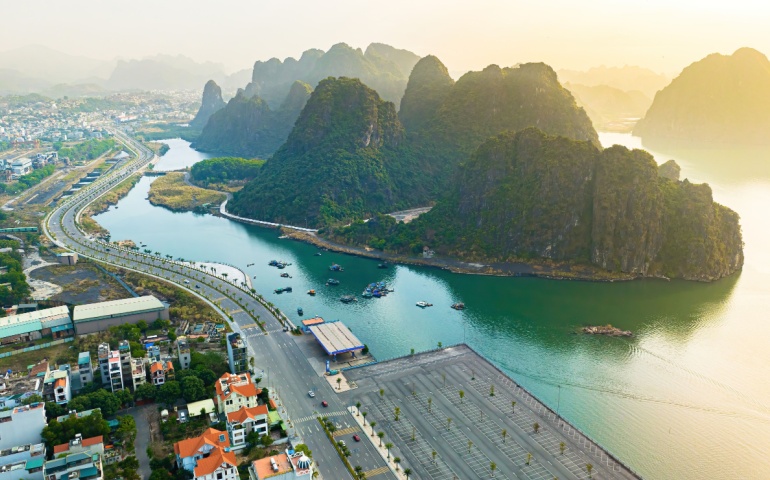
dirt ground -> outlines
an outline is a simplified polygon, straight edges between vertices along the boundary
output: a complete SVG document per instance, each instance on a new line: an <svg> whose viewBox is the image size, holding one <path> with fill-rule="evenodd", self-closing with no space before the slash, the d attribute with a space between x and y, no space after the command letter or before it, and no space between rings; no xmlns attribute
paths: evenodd
<svg viewBox="0 0 770 480"><path fill-rule="evenodd" d="M85 304L127 298L131 297L130 293L112 278L105 274L89 263L81 262L74 266L64 265L53 265L34 270L29 274L33 278L59 285L65 288L62 292L55 295L51 299L73 304Z"/></svg>

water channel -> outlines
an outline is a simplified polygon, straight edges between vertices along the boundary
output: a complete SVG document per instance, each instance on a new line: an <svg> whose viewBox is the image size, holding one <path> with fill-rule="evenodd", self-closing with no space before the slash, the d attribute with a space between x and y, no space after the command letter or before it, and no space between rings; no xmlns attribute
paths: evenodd
<svg viewBox="0 0 770 480"><path fill-rule="evenodd" d="M770 229L767 210L770 206L770 174L746 167L747 162L769 165L766 151L654 153L659 163L674 157L683 168L682 176L712 184L715 199L741 214L747 262L741 274L709 284L656 280L613 283L596 283L457 275L436 269L401 266L378 270L377 261L327 252L315 257L316 247L278 238L277 232L206 215L172 212L144 200L153 178L144 177L118 205L95 218L112 233L112 239L129 239L145 243L149 249L185 259L218 261L236 265L253 277L254 287L294 320L301 306L306 317L317 315L346 322L380 360L409 353L412 348L418 351L465 341L646 478L696 479L709 478L769 478L770 462L762 447L770 442L770 384L767 380L770 363L768 312L770 305ZM206 157L179 140L168 141L171 149L155 168L162 170L182 168ZM338 298L345 293L359 295L368 283L384 280L396 291L384 299L360 299L354 304L342 304ZM636 333L632 339L602 338L576 334L582 325L609 323ZM601 134L602 143L640 147L639 139L626 134ZM283 271L266 265L272 258L293 264ZM468 306L464 312L453 311L449 305L460 300ZM273 289L292 285L293 293L273 294ZM346 271L332 274L328 268L333 263L341 264ZM414 305L422 299L435 305L423 310ZM338 278L340 286L324 286L328 278ZM312 288L319 293L313 298L304 293ZM282 272L290 273L291 279L279 277Z"/></svg>

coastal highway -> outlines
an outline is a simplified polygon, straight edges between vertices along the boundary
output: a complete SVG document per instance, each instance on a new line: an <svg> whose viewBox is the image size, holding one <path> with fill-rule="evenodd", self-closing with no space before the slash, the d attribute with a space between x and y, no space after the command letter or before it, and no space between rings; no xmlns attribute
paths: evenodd
<svg viewBox="0 0 770 480"><path fill-rule="evenodd" d="M321 414L333 415L335 422L342 425L356 425L354 419L326 381L314 370L290 334L282 331L283 327L277 318L259 302L256 295L226 279L205 271L193 262L183 262L145 254L113 245L91 237L79 230L80 211L132 174L141 170L156 157L150 150L119 131L114 131L115 138L122 142L135 157L69 198L62 200L47 216L43 223L43 231L56 245L97 261L154 276L173 283L197 295L232 317L231 325L234 331L240 331L256 363L256 370L268 371L270 385L277 386L283 417L289 419L291 435L301 434L301 438L313 452L313 458L323 478L333 480L352 478L315 418ZM395 479L395 474L381 467L387 466L371 444L365 440L355 445L354 454L348 459L352 465L360 465L364 471L377 471L377 479ZM257 316L263 323L267 333L263 333L256 324ZM310 398L307 392L312 389L316 392L316 398ZM324 409L320 404L324 399L330 405ZM297 426L291 419L298 419Z"/></svg>

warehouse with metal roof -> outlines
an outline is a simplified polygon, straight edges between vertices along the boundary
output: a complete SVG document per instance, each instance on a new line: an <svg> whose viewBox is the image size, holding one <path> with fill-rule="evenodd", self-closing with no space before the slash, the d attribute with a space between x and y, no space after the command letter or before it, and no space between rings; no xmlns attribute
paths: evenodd
<svg viewBox="0 0 770 480"><path fill-rule="evenodd" d="M135 324L142 320L150 323L158 319L169 320L169 306L152 295L146 296L75 306L73 313L73 318L76 334L82 335L106 330L113 326L129 323Z"/></svg>
<svg viewBox="0 0 770 480"><path fill-rule="evenodd" d="M51 308L24 313L0 318L0 343L5 344L37 340L50 334L56 339L73 335L73 323L66 305Z"/></svg>
<svg viewBox="0 0 770 480"><path fill-rule="evenodd" d="M329 355L334 355L363 349L364 345L343 323L339 321L324 323L309 326L309 329L319 343Z"/></svg>

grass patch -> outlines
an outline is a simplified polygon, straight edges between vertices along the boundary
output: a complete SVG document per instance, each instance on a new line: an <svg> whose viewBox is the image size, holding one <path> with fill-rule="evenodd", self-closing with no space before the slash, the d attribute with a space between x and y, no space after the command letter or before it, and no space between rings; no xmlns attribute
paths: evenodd
<svg viewBox="0 0 770 480"><path fill-rule="evenodd" d="M0 368L3 372L11 368L14 372L18 371L27 372L27 366L38 363L41 359L45 358L51 361L61 358L67 358L70 351L70 347L74 343L63 343L51 347L18 354L0 359Z"/></svg>
<svg viewBox="0 0 770 480"><path fill-rule="evenodd" d="M109 206L117 204L120 199L127 195L140 179L141 175L135 174L130 177L89 205L88 210L89 215L95 215L103 212L109 208Z"/></svg>
<svg viewBox="0 0 770 480"><path fill-rule="evenodd" d="M160 205L175 211L189 211L199 209L205 204L218 204L222 202L226 199L226 195L222 193L188 185L184 180L184 173L180 172L173 172L159 178L152 183L148 194L150 202L154 205Z"/></svg>

